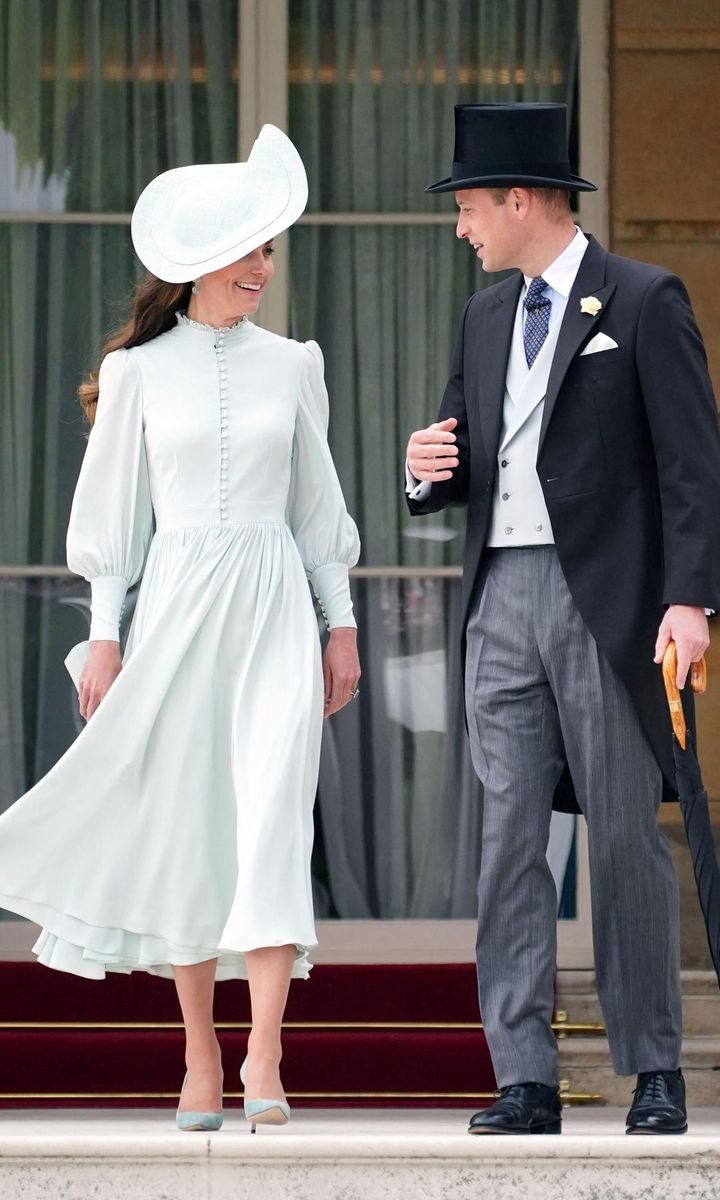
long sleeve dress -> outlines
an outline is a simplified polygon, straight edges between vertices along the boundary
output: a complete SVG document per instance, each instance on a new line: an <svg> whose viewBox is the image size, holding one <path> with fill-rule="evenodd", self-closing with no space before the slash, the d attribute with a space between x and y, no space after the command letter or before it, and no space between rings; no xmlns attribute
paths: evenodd
<svg viewBox="0 0 720 1200"><path fill-rule="evenodd" d="M294 976L308 976L308 948L315 944L310 864L323 709L323 686L318 630L307 581L311 581L329 627L354 625L347 573L359 556L358 532L347 512L327 443L328 403L320 349L265 332L246 319L221 331L179 315L176 327L141 346L108 354L101 368L99 402L75 494L68 533L68 564L92 583L91 639L116 638L126 590L142 576L121 672L80 735L50 772L0 818L0 905L44 926L34 952L45 965L93 978L140 969L170 976L172 967L218 957L218 980L245 975L243 952L259 947L296 944Z"/></svg>

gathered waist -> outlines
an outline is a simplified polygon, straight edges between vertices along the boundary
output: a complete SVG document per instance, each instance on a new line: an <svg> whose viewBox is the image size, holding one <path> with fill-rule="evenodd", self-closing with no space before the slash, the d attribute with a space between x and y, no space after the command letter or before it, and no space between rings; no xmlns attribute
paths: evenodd
<svg viewBox="0 0 720 1200"><path fill-rule="evenodd" d="M256 524L279 524L287 526L287 516L285 508L280 504L269 501L242 501L228 505L225 513L220 516L216 505L181 509L165 516L156 515L156 534L162 534L181 530L209 528L223 529Z"/></svg>

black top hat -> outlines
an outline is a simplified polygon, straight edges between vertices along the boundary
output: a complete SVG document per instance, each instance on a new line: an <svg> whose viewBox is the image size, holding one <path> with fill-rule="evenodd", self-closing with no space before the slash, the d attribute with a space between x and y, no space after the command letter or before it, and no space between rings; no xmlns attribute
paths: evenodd
<svg viewBox="0 0 720 1200"><path fill-rule="evenodd" d="M568 153L566 105L550 103L508 103L504 104L464 104L455 106L455 150L451 176L427 187L426 192L443 192L480 187L542 187L589 191L598 190L593 183L571 174Z"/></svg>

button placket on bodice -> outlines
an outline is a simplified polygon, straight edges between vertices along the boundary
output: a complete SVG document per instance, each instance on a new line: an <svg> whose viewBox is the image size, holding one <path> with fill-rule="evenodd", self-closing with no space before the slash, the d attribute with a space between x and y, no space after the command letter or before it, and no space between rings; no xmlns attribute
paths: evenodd
<svg viewBox="0 0 720 1200"><path fill-rule="evenodd" d="M219 428L220 450L219 489L219 514L221 523L227 522L228 464L228 454L229 432L227 368L225 356L225 336L223 330L218 330L214 345L218 375L219 399Z"/></svg>
<svg viewBox="0 0 720 1200"><path fill-rule="evenodd" d="M179 327L194 331L204 337L211 335L216 364L218 397L219 471L219 487L218 506L220 523L224 524L228 522L229 462L229 424L228 370L226 356L228 341L231 343L239 337L244 336L251 327L246 317L241 318L238 322L232 325L218 327L195 321L183 312L176 312L176 319Z"/></svg>

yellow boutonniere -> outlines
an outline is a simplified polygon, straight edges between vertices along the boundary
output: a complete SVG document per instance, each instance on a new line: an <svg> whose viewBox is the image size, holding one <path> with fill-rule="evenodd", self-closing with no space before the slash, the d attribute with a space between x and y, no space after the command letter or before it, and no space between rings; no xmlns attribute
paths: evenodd
<svg viewBox="0 0 720 1200"><path fill-rule="evenodd" d="M590 315L595 317L602 307L602 303L594 296L581 298L580 305L581 313Z"/></svg>

